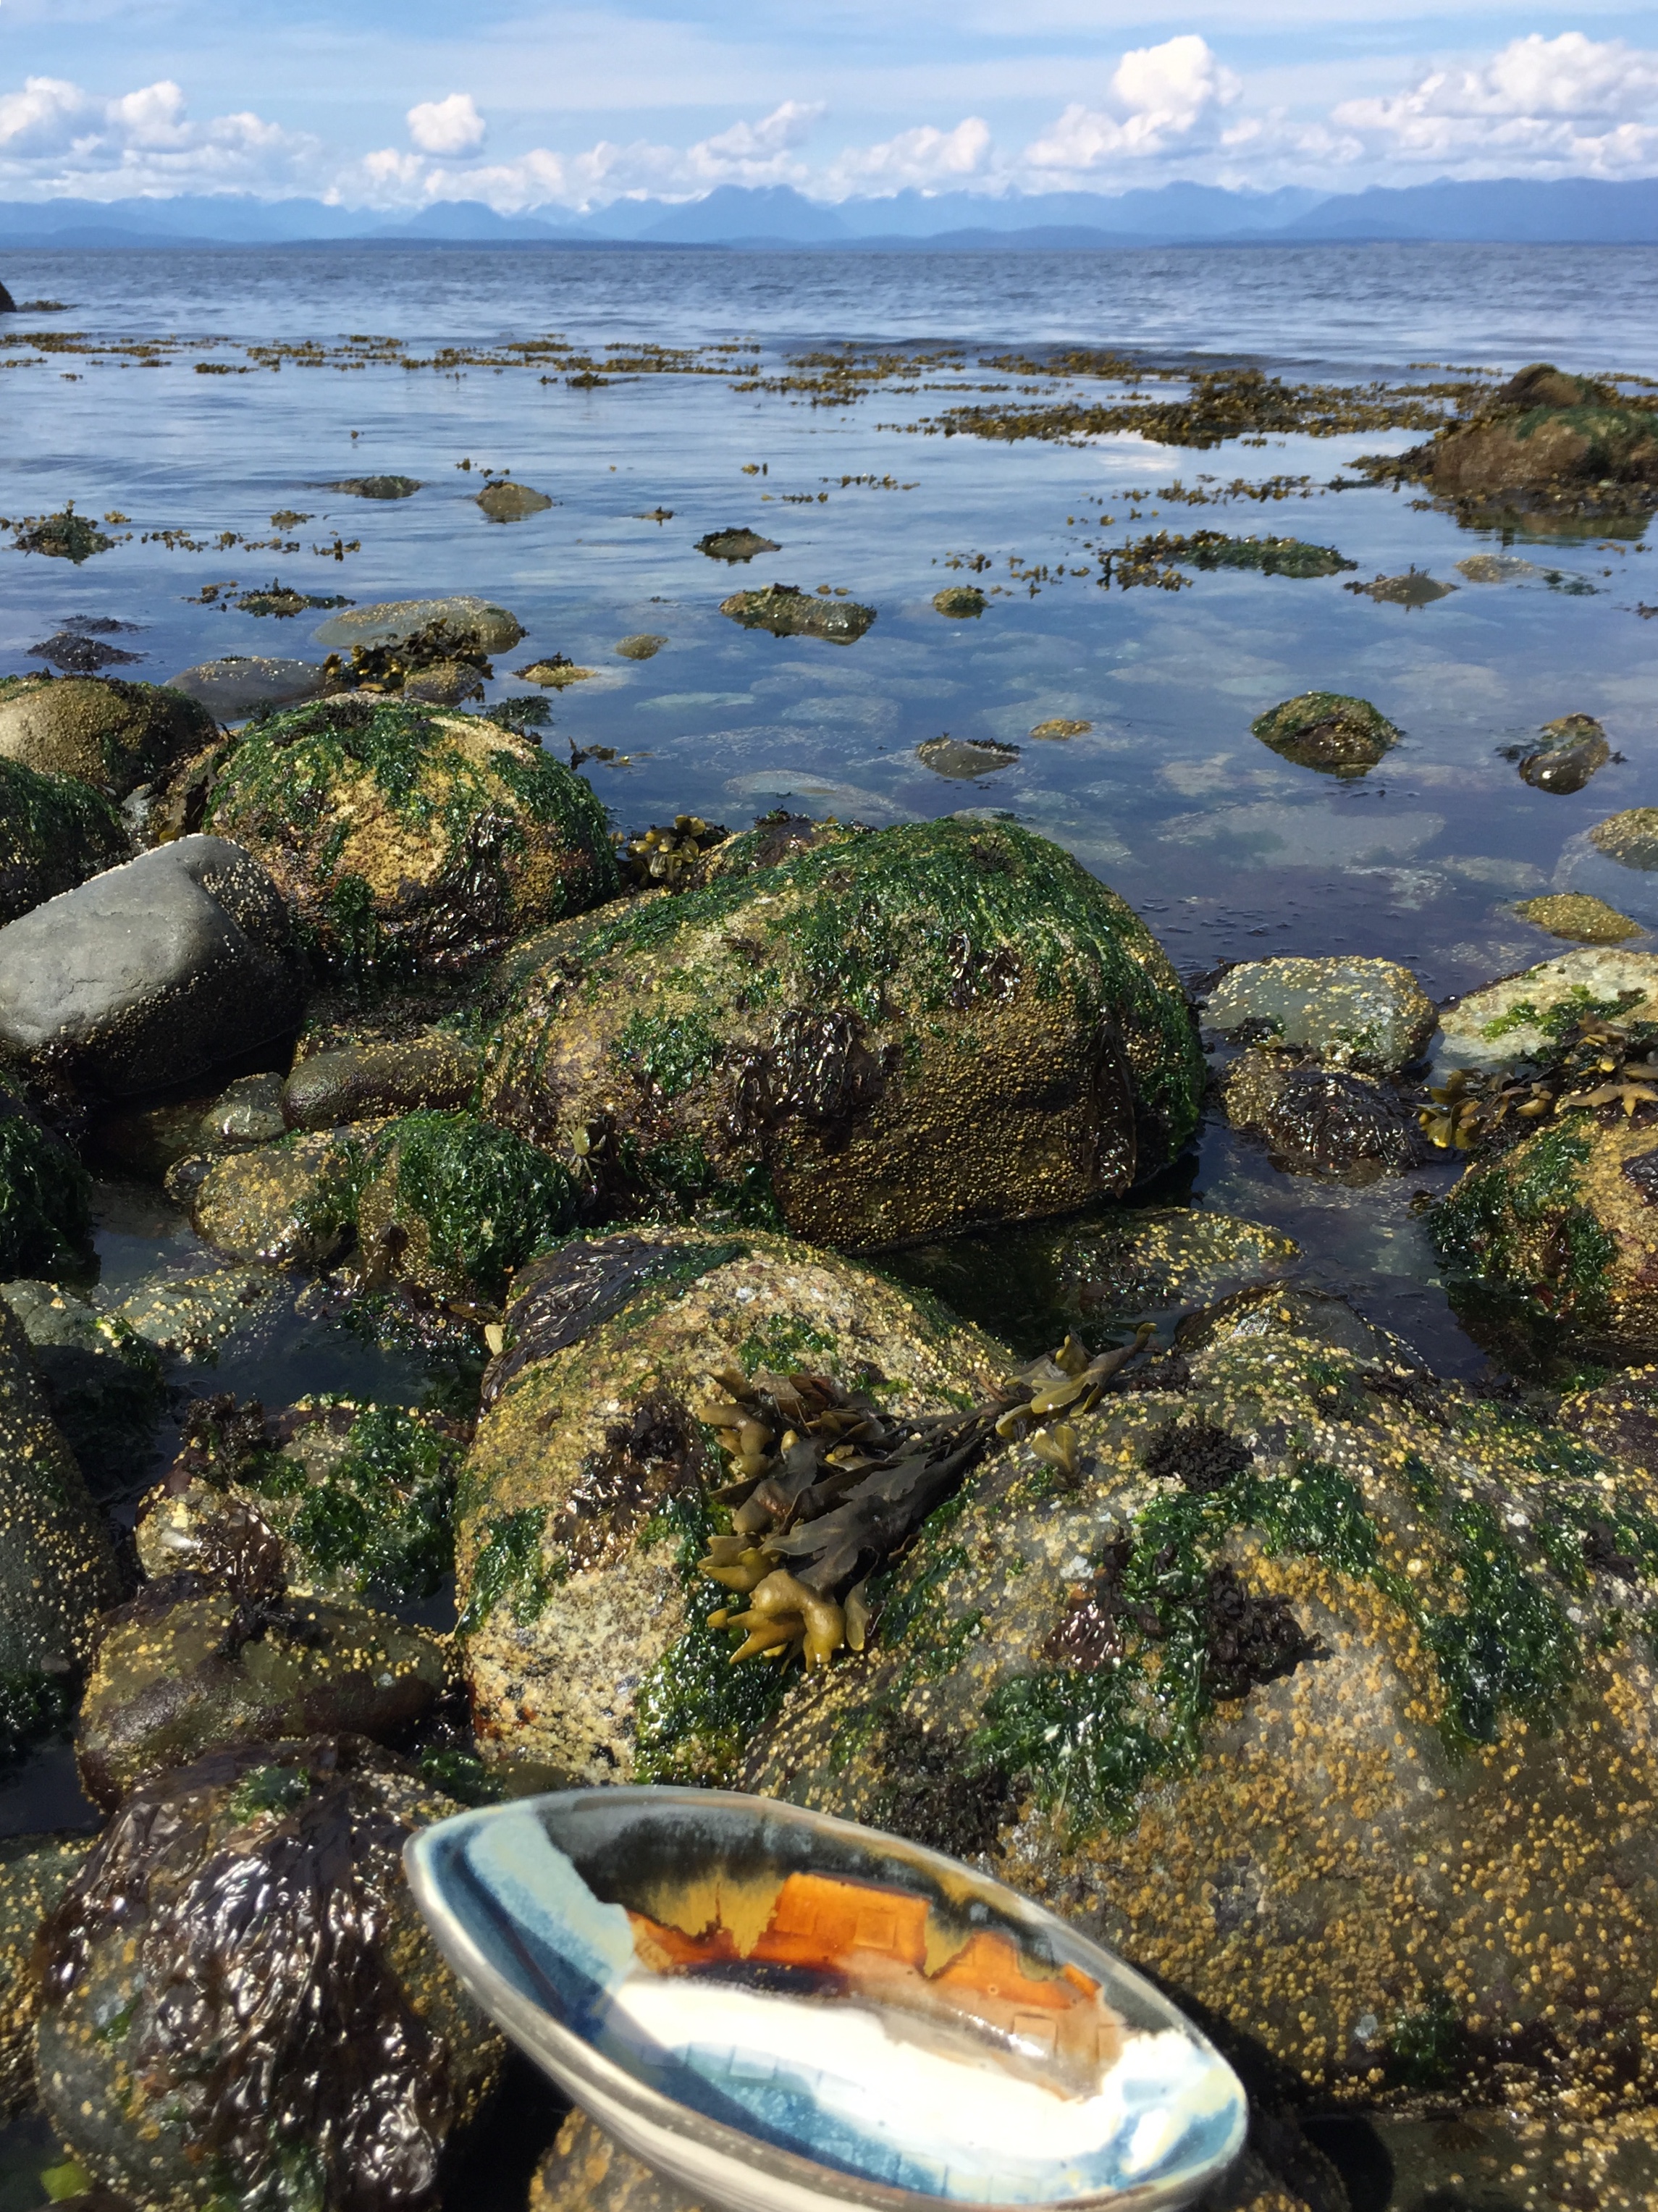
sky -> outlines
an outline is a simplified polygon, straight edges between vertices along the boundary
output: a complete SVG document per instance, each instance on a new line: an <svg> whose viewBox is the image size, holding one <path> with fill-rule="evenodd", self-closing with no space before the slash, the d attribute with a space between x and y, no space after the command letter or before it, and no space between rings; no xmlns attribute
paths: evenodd
<svg viewBox="0 0 1658 2212"><path fill-rule="evenodd" d="M689 199L721 185L788 185L824 201L911 189L988 193L1128 190L1183 179L1251 190L1295 183L1334 192L1448 178L1658 175L1658 3L1543 15L1489 0L823 0L809 9L760 0L0 0L0 198L234 191L410 212L440 199L483 200L503 212L598 207L624 196Z"/></svg>

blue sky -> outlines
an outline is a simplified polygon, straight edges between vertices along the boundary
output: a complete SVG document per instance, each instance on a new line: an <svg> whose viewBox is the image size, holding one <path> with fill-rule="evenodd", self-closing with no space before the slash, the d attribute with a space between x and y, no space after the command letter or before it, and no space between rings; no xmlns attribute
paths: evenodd
<svg viewBox="0 0 1658 2212"><path fill-rule="evenodd" d="M823 199L900 190L1117 191L1186 178L1241 186L1302 183L1333 191L1442 176L1658 174L1658 8L1542 14L1477 1L1451 11L1408 0L1268 0L1196 7L1156 0L831 0L811 9L779 8L774 0L591 0L557 8L507 0L0 0L0 198L223 191L315 195L393 210L465 197L509 210L596 205L629 193L683 199L723 184L789 184Z"/></svg>

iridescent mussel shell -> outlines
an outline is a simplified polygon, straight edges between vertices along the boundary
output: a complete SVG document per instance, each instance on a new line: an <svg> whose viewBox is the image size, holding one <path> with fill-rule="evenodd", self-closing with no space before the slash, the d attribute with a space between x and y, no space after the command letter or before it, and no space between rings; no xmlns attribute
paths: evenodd
<svg viewBox="0 0 1658 2212"><path fill-rule="evenodd" d="M703 2201L744 2212L816 2212L816 2208L1103 2207L1140 2212L1187 2204L1232 2161L1242 2145L1248 2111L1241 2083L1211 2045L1146 1980L1054 1917L967 1866L898 1838L770 1800L695 1790L617 1789L559 1794L467 1813L412 1838L405 1852L411 1886L452 1966L485 2008L613 2137Z"/></svg>

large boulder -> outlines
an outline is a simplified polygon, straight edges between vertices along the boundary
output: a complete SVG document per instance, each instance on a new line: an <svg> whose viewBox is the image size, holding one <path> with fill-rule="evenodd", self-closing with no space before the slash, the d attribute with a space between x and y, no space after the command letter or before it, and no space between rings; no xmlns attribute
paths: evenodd
<svg viewBox="0 0 1658 2212"><path fill-rule="evenodd" d="M653 1230L572 1243L523 1273L505 1322L501 1354L485 1376L483 1419L460 1478L456 1583L476 1727L486 1759L568 1784L673 1779L726 1780L782 1683L777 1671L732 1668L729 1639L704 1626L708 1594L722 1595L698 1570L707 1536L726 1518L710 1498L726 1476L710 1398L722 1399L757 1468L775 1440L762 1413L732 1411L757 1376L817 1376L892 1419L957 1412L986 1397L1012 1358L999 1346L855 1264L764 1233L720 1238L686 1230ZM880 1425L852 1409L831 1415L836 1436L877 1437Z"/></svg>
<svg viewBox="0 0 1658 2212"><path fill-rule="evenodd" d="M249 854L216 836L190 836L97 876L0 929L0 1046L16 1057L64 1062L97 1089L118 1097L183 1082L216 1062L291 1031L300 1018L301 987L288 911L270 876Z"/></svg>
<svg viewBox="0 0 1658 2212"><path fill-rule="evenodd" d="M1043 1424L979 1468L955 1510L933 1517L879 1595L863 1661L835 1661L814 1698L787 1700L747 1764L742 1786L859 1819L970 1856L1109 1944L1325 2097L1411 2097L1486 2078L1515 2093L1527 2072L1650 2098L1640 2029L1658 1976L1658 1718L1644 1617L1658 1581L1658 1492L1569 1432L1428 1376L1373 1328L1322 1328L1317 1303L1266 1292L1219 1312L1161 1386L1104 1396L1092 1412Z"/></svg>
<svg viewBox="0 0 1658 2212"><path fill-rule="evenodd" d="M119 800L173 763L211 744L216 733L212 716L198 701L169 687L92 677L60 678L42 675L0 679L0 757L45 773L72 776Z"/></svg>
<svg viewBox="0 0 1658 2212"><path fill-rule="evenodd" d="M60 2139L96 2182L144 2205L204 2209L227 2201L308 2207L311 2212L396 2212L434 2203L445 2145L476 2110L500 2065L502 2046L444 1966L404 1882L400 1849L410 1833L459 1809L361 1740L314 1739L219 1753L142 1787L126 1799L58 1905L43 1936L46 1996L37 2031L40 2097Z"/></svg>
<svg viewBox="0 0 1658 2212"><path fill-rule="evenodd" d="M1521 371L1467 419L1455 422L1410 457L1438 492L1465 497L1575 486L1658 485L1658 416L1649 402L1629 400L1608 385L1539 363Z"/></svg>
<svg viewBox="0 0 1658 2212"><path fill-rule="evenodd" d="M130 843L118 812L100 791L73 776L40 773L18 762L0 758L0 925L14 919L127 857Z"/></svg>
<svg viewBox="0 0 1658 2212"><path fill-rule="evenodd" d="M1203 1060L1183 994L1166 954L1127 906L1054 845L1008 823L946 820L859 835L764 866L729 864L705 890L663 896L550 934L537 965L525 947L484 1083L484 1111L548 1148L575 1156L616 1202L691 1201L751 1208L769 1197L791 1231L838 1247L878 1248L951 1228L1060 1212L1127 1188L1169 1164L1196 1127Z"/></svg>
<svg viewBox="0 0 1658 2212"><path fill-rule="evenodd" d="M603 809L585 781L496 723L352 694L273 716L251 727L217 773L203 825L242 844L267 866L295 909L314 954L328 967L364 974L395 968L446 972L463 969L528 930L584 910L616 890L618 879Z"/></svg>

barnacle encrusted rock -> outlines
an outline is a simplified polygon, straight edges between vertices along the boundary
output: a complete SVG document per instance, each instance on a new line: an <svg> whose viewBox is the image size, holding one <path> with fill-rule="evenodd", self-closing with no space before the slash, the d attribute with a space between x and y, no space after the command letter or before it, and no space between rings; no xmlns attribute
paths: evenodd
<svg viewBox="0 0 1658 2212"><path fill-rule="evenodd" d="M716 1433L695 1408L762 1373L810 1372L867 1393L890 1415L960 1413L985 1398L1012 1361L1003 1348L853 1262L762 1232L720 1238L691 1230L651 1229L574 1242L523 1273L505 1323L501 1352L485 1377L483 1419L460 1479L456 1587L476 1724L487 1758L573 1783L728 1777L749 1736L784 1688L780 1668L732 1665L732 1638L705 1625L726 1590L697 1571L709 1537L727 1524L708 1494L727 1478Z"/></svg>
<svg viewBox="0 0 1658 2212"><path fill-rule="evenodd" d="M178 2212L223 2202L304 2203L318 2212L386 2212L433 2203L446 2143L476 2111L501 2064L501 2045L443 1966L404 1879L400 1850L410 1833L459 1809L373 1747L351 1738L274 1744L220 1753L143 1786L125 1800L56 1908L44 1936L46 1996L37 2032L41 2100L61 2141L96 2182L141 2203Z"/></svg>
<svg viewBox="0 0 1658 2212"><path fill-rule="evenodd" d="M394 968L459 971L527 930L580 911L616 890L617 878L603 810L585 781L495 722L350 694L274 716L248 730L218 773L207 808L207 824L262 859L295 909L319 958L329 967L362 974Z"/></svg>
<svg viewBox="0 0 1658 2212"><path fill-rule="evenodd" d="M946 820L859 835L745 872L732 865L708 887L551 932L532 967L533 945L515 951L516 980L483 1086L483 1111L554 1152L574 1153L616 1203L687 1202L751 1209L768 1192L791 1231L841 1247L877 1248L951 1227L1055 1212L1127 1188L1169 1163L1196 1125L1203 1066L1183 994L1164 952L1126 904L1053 844L1010 823Z"/></svg>
<svg viewBox="0 0 1658 2212"><path fill-rule="evenodd" d="M1256 1133L1266 1141L1275 1163L1291 1172L1334 1176L1355 1183L1368 1183L1384 1173L1403 1171L1416 1163L1417 1149L1411 1117L1392 1086L1349 1068L1297 1064L1284 1052L1254 1048L1245 1052L1227 1072L1222 1088L1227 1118L1232 1128Z"/></svg>
<svg viewBox="0 0 1658 2212"><path fill-rule="evenodd" d="M1370 703L1357 696L1319 691L1297 696L1260 714L1250 724L1252 732L1277 754L1300 765L1346 777L1363 775L1400 741L1400 732Z"/></svg>
<svg viewBox="0 0 1658 2212"><path fill-rule="evenodd" d="M807 636L846 646L856 642L877 620L877 610L853 599L812 594L794 585L774 582L760 589L738 591L721 603L720 612L749 629L765 629L776 636Z"/></svg>
<svg viewBox="0 0 1658 2212"><path fill-rule="evenodd" d="M373 604L336 615L318 629L315 639L325 647L346 651L355 646L397 645L439 623L445 624L456 637L486 655L509 650L525 633L511 611L474 596L459 596Z"/></svg>
<svg viewBox="0 0 1658 2212"><path fill-rule="evenodd" d="M118 1584L114 1557L104 1518L94 1509L77 1466L52 1418L22 1327L9 1306L0 1301L0 1677L59 1674L88 1658L95 1638L95 1615L117 1601Z"/></svg>
<svg viewBox="0 0 1658 2212"><path fill-rule="evenodd" d="M1320 2094L1363 2100L1559 2069L1651 2100L1658 2063L1637 2029L1658 1975L1658 1735L1652 1654L1637 1621L1658 1579L1658 1498L1650 1479L1520 1410L1435 1381L1376 1330L1366 1350L1307 1329L1316 1306L1264 1292L1236 1304L1165 1384L1107 1396L1074 1423L1068 1471L1026 1443L981 1464L956 1503L934 1515L885 1588L862 1664L834 1668L815 1698L784 1707L744 1771L741 1784L973 1853L1260 2046Z"/></svg>
<svg viewBox="0 0 1658 2212"><path fill-rule="evenodd" d="M1205 1027L1226 1034L1239 1033L1295 1048L1335 1067L1351 1066L1377 1074L1394 1074L1419 1056L1433 1031L1436 1018L1433 1006L1410 970L1389 960L1335 956L1325 957L1278 957L1230 968L1213 988L1204 1012Z"/></svg>
<svg viewBox="0 0 1658 2212"><path fill-rule="evenodd" d="M1518 917L1556 937L1588 945L1616 945L1643 934L1643 926L1595 896L1569 892L1546 895L1517 903L1514 910Z"/></svg>
<svg viewBox="0 0 1658 2212"><path fill-rule="evenodd" d="M231 1154L215 1162L197 1189L192 1209L193 1226L204 1242L230 1257L269 1265L323 1266L338 1252L347 1234L347 1223L318 1210L315 1202L326 1175L346 1167L348 1139L333 1130L294 1134Z"/></svg>
<svg viewBox="0 0 1658 2212"><path fill-rule="evenodd" d="M217 732L212 717L198 700L168 687L111 678L29 676L0 679L0 757L45 773L72 776L118 800L180 759L210 744Z"/></svg>
<svg viewBox="0 0 1658 2212"><path fill-rule="evenodd" d="M445 1653L429 1636L368 1609L275 1594L256 1598L219 1589L187 1572L144 1585L137 1597L109 1617L84 1697L76 1733L76 1758L83 1788L108 1811L137 1784L231 1746L288 1736L349 1732L395 1744L430 1710L445 1685Z"/></svg>
<svg viewBox="0 0 1658 2212"><path fill-rule="evenodd" d="M89 1838L67 1835L0 1839L0 2122L9 2118L33 2103L34 2097L33 2028L41 1993L33 1956L39 1929L88 1852Z"/></svg>
<svg viewBox="0 0 1658 2212"><path fill-rule="evenodd" d="M478 1050L449 1030L430 1030L405 1037L344 1043L301 1058L282 1088L282 1113L289 1127L320 1130L377 1115L466 1107L471 1102L481 1071Z"/></svg>
<svg viewBox="0 0 1658 2212"><path fill-rule="evenodd" d="M118 812L101 792L75 776L37 771L17 761L0 757L0 925L127 858L130 842Z"/></svg>
<svg viewBox="0 0 1658 2212"><path fill-rule="evenodd" d="M1495 1069L1534 1060L1586 1018L1598 1016L1636 1022L1658 1020L1658 955L1598 947L1569 953L1467 994L1441 1012L1433 1058L1439 1066Z"/></svg>

